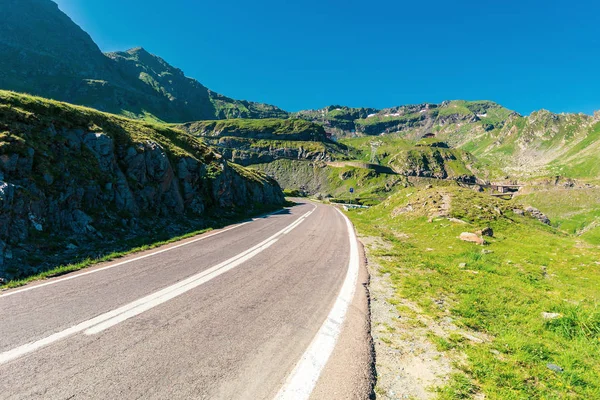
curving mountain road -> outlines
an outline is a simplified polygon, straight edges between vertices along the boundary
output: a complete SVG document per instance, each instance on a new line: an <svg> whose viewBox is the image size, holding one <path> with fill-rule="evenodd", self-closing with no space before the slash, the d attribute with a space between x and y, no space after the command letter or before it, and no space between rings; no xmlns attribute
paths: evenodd
<svg viewBox="0 0 600 400"><path fill-rule="evenodd" d="M66 276L5 292L0 297L0 399L148 399L247 399L362 398L369 395L370 363L366 303L360 285L365 279L359 268L359 251L351 225L343 215L330 206L301 202L295 206L270 215Z"/></svg>

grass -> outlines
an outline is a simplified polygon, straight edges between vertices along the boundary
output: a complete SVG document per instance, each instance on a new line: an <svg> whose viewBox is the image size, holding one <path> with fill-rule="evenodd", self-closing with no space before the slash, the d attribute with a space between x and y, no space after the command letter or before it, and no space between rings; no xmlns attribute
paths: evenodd
<svg viewBox="0 0 600 400"><path fill-rule="evenodd" d="M291 149L298 150L302 149L304 152L315 153L324 153L336 159L343 159L347 158L348 149L343 145L334 142L324 141L285 140L285 137L277 140L259 139L231 136L224 136L217 138L205 138L207 143L222 148L227 148L233 150L247 150L257 152L270 152L277 149Z"/></svg>
<svg viewBox="0 0 600 400"><path fill-rule="evenodd" d="M347 146L347 147L356 149L358 154L357 155L362 161L369 162L373 160L377 163L385 165L389 162L390 158L401 150L414 148L414 143L410 141L397 136L391 136L387 135L375 138L371 137L362 137L342 139L338 142ZM372 143L376 143L377 147L375 155L372 152Z"/></svg>
<svg viewBox="0 0 600 400"><path fill-rule="evenodd" d="M535 207L539 209L549 217L553 226L571 234L579 235L591 244L600 245L600 188L591 187L593 188L571 188L567 189L555 188L548 190L542 190L519 196L520 201Z"/></svg>
<svg viewBox="0 0 600 400"><path fill-rule="evenodd" d="M425 117L420 113L411 113L405 115L395 116L375 115L371 117L367 118L358 119L354 121L357 126L376 126L383 125L381 126L391 125L406 124L410 126L419 121Z"/></svg>
<svg viewBox="0 0 600 400"><path fill-rule="evenodd" d="M600 277L600 248L592 246L580 245L575 238L529 218L514 215L511 211L515 204L454 187L434 188L425 190L409 187L400 191L379 205L366 210L349 211L349 215L361 235L376 236L389 245L383 250L375 250L369 253L381 267L379 273L388 274L398 299L407 299L417 305L423 314L437 321L450 320L460 334L467 333L484 339L475 341L448 334L432 338L432 342L451 357L454 351L462 355L453 358L456 372L436 394L440 399L470 398L478 392L491 399L541 399L600 398L600 367L597 361L600 348ZM486 249L457 239L461 232L476 230L488 226L496 232ZM432 217L438 210L443 195L450 199L449 216L467 221L467 225L452 222L445 218ZM542 312L557 312L561 317L550 321L541 317ZM547 367L550 362L558 365L565 370L558 374ZM414 209L410 212L400 212L409 202ZM435 299L445 298L445 306L440 308Z"/></svg>
<svg viewBox="0 0 600 400"><path fill-rule="evenodd" d="M470 110L467 106L467 102L465 101L455 100L457 101L452 101L445 107L440 107L437 109L438 117L445 117L455 115L465 116L469 116L474 114L474 112Z"/></svg>
<svg viewBox="0 0 600 400"><path fill-rule="evenodd" d="M66 128L87 129L92 132L101 132L105 133L114 139L117 145L127 146L134 143L150 140L157 142L164 148L170 157L188 156L201 160L212 153L210 149L200 141L192 136L163 124L134 120L84 107L28 95L0 90L0 130L10 129L13 135L19 136L21 126L28 125L20 137L29 141L29 145L36 149L43 148L50 139L46 130L51 123Z"/></svg>
<svg viewBox="0 0 600 400"><path fill-rule="evenodd" d="M238 118L234 119L211 121L199 121L187 124L189 131L193 133L198 132L203 132L208 136L243 136L252 137L258 134L266 134L280 136L284 139L286 135L300 135L312 138L315 140L325 140L325 133L323 129L320 125L301 119L277 119L273 118L263 119L244 119Z"/></svg>

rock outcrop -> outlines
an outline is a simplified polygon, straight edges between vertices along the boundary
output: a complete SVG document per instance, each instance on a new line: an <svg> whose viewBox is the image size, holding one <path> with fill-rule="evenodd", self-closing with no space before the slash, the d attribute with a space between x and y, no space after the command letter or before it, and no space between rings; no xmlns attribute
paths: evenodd
<svg viewBox="0 0 600 400"><path fill-rule="evenodd" d="M527 213L534 218L543 223L547 225L550 225L551 223L550 219L543 213L539 210L536 208L530 206L525 209L526 214Z"/></svg>
<svg viewBox="0 0 600 400"><path fill-rule="evenodd" d="M229 160L244 166L267 163L280 159L300 160L315 162L325 162L344 157L348 150L346 146L337 143L330 140L322 126L300 119L233 119L217 121L199 121L183 124L178 127L193 135L199 137L215 147Z"/></svg>
<svg viewBox="0 0 600 400"><path fill-rule="evenodd" d="M172 129L137 122L87 109L6 92L0 92L0 277L9 278L19 277L38 270L47 264L45 256L59 252L67 242L79 244L117 239L121 235L129 236L144 231L177 225L177 221L200 220L216 210L239 208L249 209L256 204L282 204L284 200L279 184L264 175L227 162L222 156L189 135Z"/></svg>

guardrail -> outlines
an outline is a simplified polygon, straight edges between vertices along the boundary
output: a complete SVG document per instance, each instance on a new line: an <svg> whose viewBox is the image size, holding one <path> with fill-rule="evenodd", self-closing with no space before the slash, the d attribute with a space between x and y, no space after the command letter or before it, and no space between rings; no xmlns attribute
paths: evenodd
<svg viewBox="0 0 600 400"><path fill-rule="evenodd" d="M370 207L368 206L361 205L355 204L350 204L334 203L334 204L342 206L346 211L350 209L367 209Z"/></svg>

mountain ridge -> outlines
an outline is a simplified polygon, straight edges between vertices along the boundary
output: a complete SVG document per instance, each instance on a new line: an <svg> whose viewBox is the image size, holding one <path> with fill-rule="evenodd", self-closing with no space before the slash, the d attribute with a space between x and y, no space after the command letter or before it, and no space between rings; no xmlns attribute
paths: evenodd
<svg viewBox="0 0 600 400"><path fill-rule="evenodd" d="M77 25L50 0L0 0L0 5L7 17L0 28L0 88L37 95L131 117L169 122L184 122L206 119L287 117L288 113L275 106L242 100L236 100L210 90L194 79L185 76L182 70L172 66L163 59L151 54L140 47L121 52L103 53L88 34Z"/></svg>

